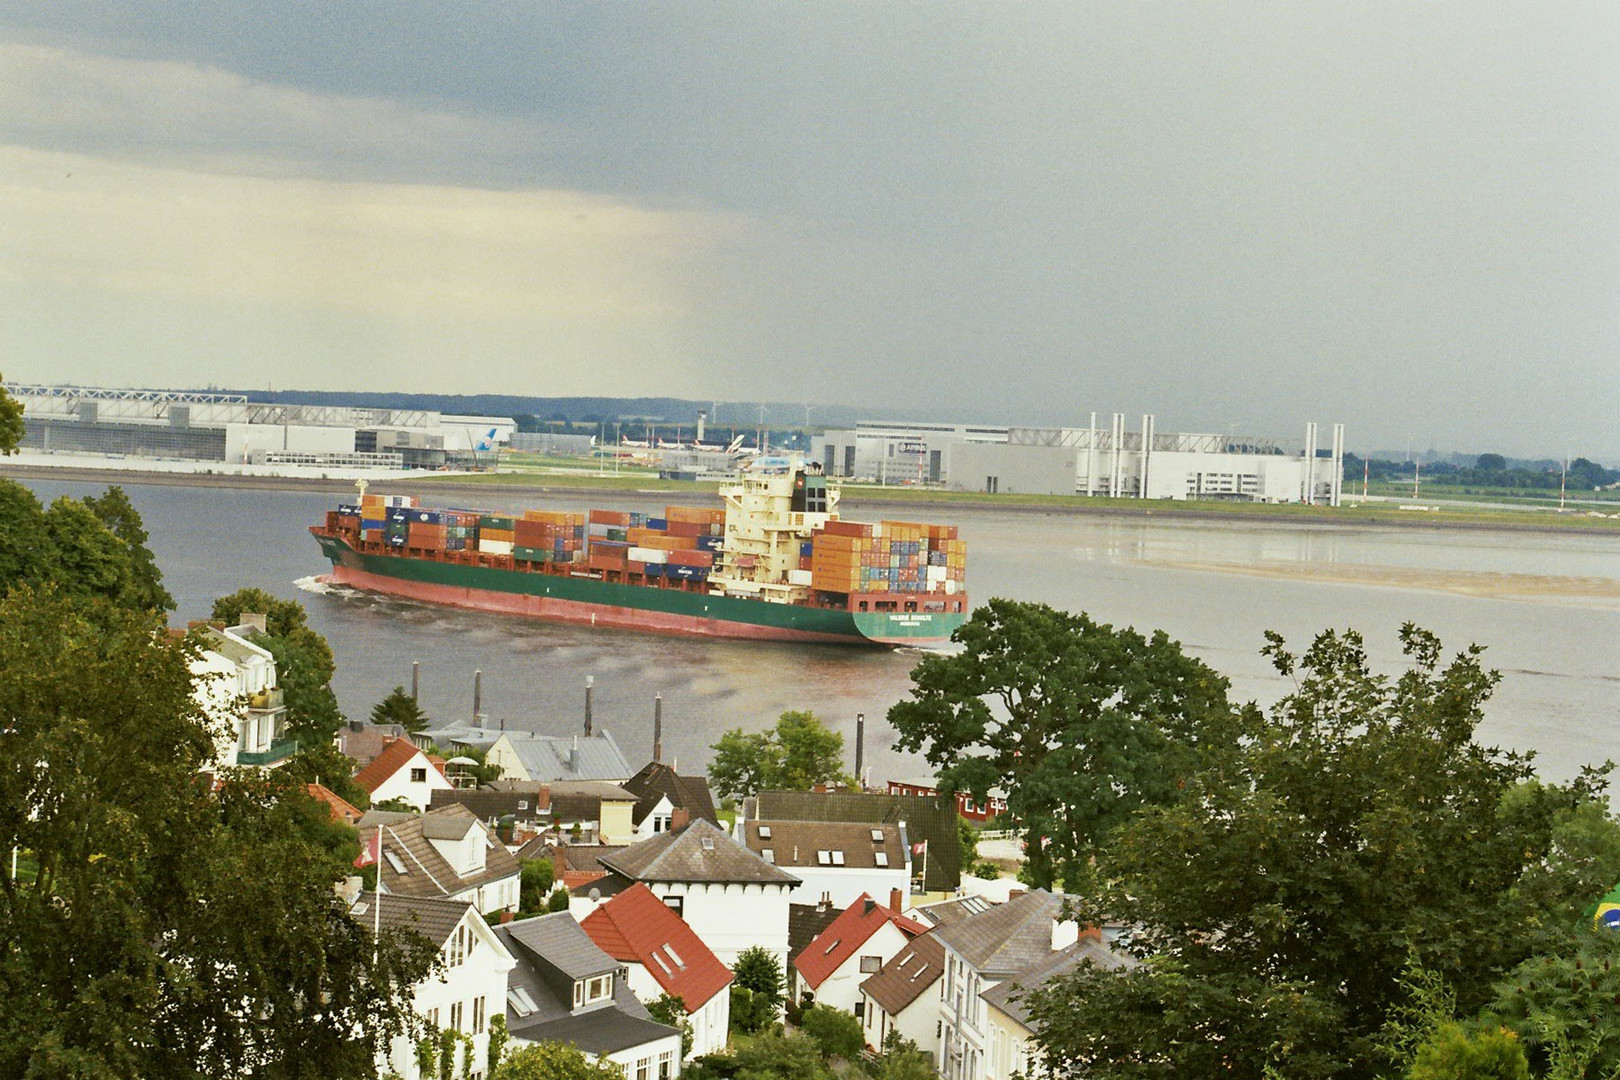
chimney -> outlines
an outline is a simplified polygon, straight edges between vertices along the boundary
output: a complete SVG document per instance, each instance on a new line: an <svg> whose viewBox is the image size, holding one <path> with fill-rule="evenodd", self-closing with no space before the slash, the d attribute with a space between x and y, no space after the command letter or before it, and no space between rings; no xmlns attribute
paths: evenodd
<svg viewBox="0 0 1620 1080"><path fill-rule="evenodd" d="M573 739L568 762L570 772L578 774L579 769L579 756L578 737L576 734Z"/></svg>
<svg viewBox="0 0 1620 1080"><path fill-rule="evenodd" d="M514 921L515 913L509 909L505 909L500 912L499 920L500 924L506 924Z"/></svg>
<svg viewBox="0 0 1620 1080"><path fill-rule="evenodd" d="M691 815L689 810L684 808L674 808L671 813L670 830L675 831L681 829L690 824L691 820Z"/></svg>
<svg viewBox="0 0 1620 1080"><path fill-rule="evenodd" d="M473 707L472 711L474 724L476 725L478 716L481 711L481 670L475 670L473 698Z"/></svg>
<svg viewBox="0 0 1620 1080"><path fill-rule="evenodd" d="M856 720L856 729L854 755L854 778L864 791L863 763L864 739L864 713L858 713Z"/></svg>
<svg viewBox="0 0 1620 1080"><path fill-rule="evenodd" d="M584 719L584 732L587 737L591 737L593 733L592 700L592 693L594 680L594 676L586 676L586 685Z"/></svg>
<svg viewBox="0 0 1620 1080"><path fill-rule="evenodd" d="M903 903L904 899L902 891L898 888L891 888L890 895L890 908L897 913L903 911Z"/></svg>
<svg viewBox="0 0 1620 1080"><path fill-rule="evenodd" d="M413 702L419 700L419 685L420 665L420 661L412 661L412 670L411 698Z"/></svg>
<svg viewBox="0 0 1620 1080"><path fill-rule="evenodd" d="M660 763L662 758L662 742L661 738L662 718L662 699L661 695L655 695L654 704L653 739L652 760L655 763Z"/></svg>
<svg viewBox="0 0 1620 1080"><path fill-rule="evenodd" d="M255 629L261 632L267 632L266 613L252 613L244 612L239 615L239 625Z"/></svg>

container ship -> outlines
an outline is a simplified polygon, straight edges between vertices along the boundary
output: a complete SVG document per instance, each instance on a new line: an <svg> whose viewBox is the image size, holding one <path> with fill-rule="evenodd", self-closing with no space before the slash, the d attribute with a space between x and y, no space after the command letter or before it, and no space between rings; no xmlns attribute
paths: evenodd
<svg viewBox="0 0 1620 1080"><path fill-rule="evenodd" d="M520 516L420 506L416 497L361 494L359 504L341 505L311 531L333 568L324 581L436 603L599 626L731 638L901 646L938 644L966 621L970 608L965 587L965 545L955 527L892 521L858 523L838 518L838 493L816 465L796 458L760 458L720 491L722 507L667 506L662 517L602 509L579 514L531 509Z"/></svg>

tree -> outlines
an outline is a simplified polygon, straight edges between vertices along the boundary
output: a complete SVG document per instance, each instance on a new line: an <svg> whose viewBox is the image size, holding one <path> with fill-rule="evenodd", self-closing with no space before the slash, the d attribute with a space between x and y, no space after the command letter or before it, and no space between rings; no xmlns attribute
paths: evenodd
<svg viewBox="0 0 1620 1080"><path fill-rule="evenodd" d="M840 1058L846 1060L854 1060L865 1046L862 1023L852 1014L817 1003L804 1011L799 1027L816 1043L824 1059Z"/></svg>
<svg viewBox="0 0 1620 1080"><path fill-rule="evenodd" d="M870 1071L875 1080L935 1080L939 1074L935 1067L933 1055L923 1050L914 1042L902 1036L897 1028L891 1028L883 1040L882 1055L875 1069Z"/></svg>
<svg viewBox="0 0 1620 1080"><path fill-rule="evenodd" d="M1501 1028L1488 1028L1471 1032L1456 1023L1444 1024L1418 1051L1416 1059L1407 1074L1408 1080L1530 1080L1529 1065L1522 1046L1513 1033Z"/></svg>
<svg viewBox="0 0 1620 1080"><path fill-rule="evenodd" d="M764 947L755 945L742 950L733 966L734 984L766 998L773 1007L780 1005L783 995L783 973L781 964L777 957Z"/></svg>
<svg viewBox="0 0 1620 1080"><path fill-rule="evenodd" d="M1565 788L1530 784L1524 758L1477 744L1472 737L1498 676L1483 667L1475 645L1443 664L1439 640L1409 625L1400 632L1410 667L1394 680L1371 671L1358 633L1322 633L1297 662L1274 634L1264 652L1297 687L1267 715L1244 709L1247 737L1237 751L1212 754L1189 779L1179 802L1144 809L1099 853L1098 890L1075 905L1082 921L1109 917L1140 928L1126 943L1146 963L1123 974L1084 968L1031 997L1044 1051L1058 1065L1102 1078L1214 1075L1257 1080L1271 1069L1293 1078L1370 1075L1381 1063L1379 1031L1405 993L1403 973L1413 961L1443 978L1466 1016L1491 997L1495 973L1523 958L1543 932L1525 917L1521 884L1540 876L1569 882L1579 875L1542 868L1560 858L1553 842L1558 820L1601 798L1601 778L1589 773Z"/></svg>
<svg viewBox="0 0 1620 1080"><path fill-rule="evenodd" d="M559 885L551 892L547 904L548 914L569 911L571 898L569 890L564 886Z"/></svg>
<svg viewBox="0 0 1620 1080"><path fill-rule="evenodd" d="M33 875L0 879L0 1075L41 1077L355 1077L375 1075L373 1037L383 1041L410 1023L409 988L430 971L437 953L420 935L385 934L375 946L367 929L353 920L333 889L350 868L340 853L308 837L297 787L277 773L231 772L216 791L201 774L215 751L208 721L192 695L191 644L154 631L152 617L101 600L19 587L0 602L0 845L31 855Z"/></svg>
<svg viewBox="0 0 1620 1080"><path fill-rule="evenodd" d="M0 386L0 455L9 455L15 453L24 433L23 407Z"/></svg>
<svg viewBox="0 0 1620 1080"><path fill-rule="evenodd" d="M555 869L549 858L523 859L520 868L520 911L524 913L539 913L546 903L554 881Z"/></svg>
<svg viewBox="0 0 1620 1080"><path fill-rule="evenodd" d="M175 600L162 584L160 571L153 554L147 546L149 538L140 516L121 487L111 486L101 497L87 496L82 501L124 546L128 561L129 572L125 594L118 599L125 606L139 610L172 611L175 607Z"/></svg>
<svg viewBox="0 0 1620 1080"><path fill-rule="evenodd" d="M1594 930L1587 927L1557 952L1529 957L1512 970L1497 987L1496 999L1485 1013L1487 1020L1509 1029L1544 1061L1562 1047L1579 1047L1585 1055L1583 1073L1607 1078L1620 1070L1620 980L1620 935L1607 928Z"/></svg>
<svg viewBox="0 0 1620 1080"><path fill-rule="evenodd" d="M830 729L810 711L788 711L783 713L771 730L748 734L737 728L727 732L711 748L714 754L707 774L712 788L722 796L738 798L756 794L762 790L806 790L818 784L851 782L842 767L843 735Z"/></svg>
<svg viewBox="0 0 1620 1080"><path fill-rule="evenodd" d="M758 1034L741 1041L734 1054L736 1080L827 1080L829 1075L818 1046L812 1039L796 1034L782 1034L772 1031Z"/></svg>
<svg viewBox="0 0 1620 1080"><path fill-rule="evenodd" d="M139 516L119 489L111 488L101 499L91 496L79 501L63 495L45 509L30 491L13 481L0 479L0 593L20 583L38 586L50 583L62 594L99 597L135 610L156 612L173 608L173 600L163 587Z"/></svg>
<svg viewBox="0 0 1620 1080"><path fill-rule="evenodd" d="M1150 638L1041 605L993 598L952 635L965 647L959 654L926 657L912 672L912 699L895 704L887 714L903 751L922 751L948 794L964 791L983 803L994 786L1008 792L1008 813L1024 833L1028 882L1050 888L1061 878L1074 884L1105 835L1141 808L1172 799L1207 742L1229 747L1236 737L1224 679L1158 631Z"/></svg>
<svg viewBox="0 0 1620 1080"><path fill-rule="evenodd" d="M571 1044L543 1042L525 1046L507 1055L491 1076L491 1080L625 1080L621 1068L610 1062L588 1059L583 1053Z"/></svg>
<svg viewBox="0 0 1620 1080"><path fill-rule="evenodd" d="M399 725L412 735L427 729L431 722L414 698L407 694L402 686L396 686L388 695L374 706L370 715L371 722L380 725Z"/></svg>
<svg viewBox="0 0 1620 1080"><path fill-rule="evenodd" d="M664 993L647 1004L648 1013L654 1021L677 1029L681 1036L681 1057L683 1061L691 1052L695 1035L684 999L678 995Z"/></svg>

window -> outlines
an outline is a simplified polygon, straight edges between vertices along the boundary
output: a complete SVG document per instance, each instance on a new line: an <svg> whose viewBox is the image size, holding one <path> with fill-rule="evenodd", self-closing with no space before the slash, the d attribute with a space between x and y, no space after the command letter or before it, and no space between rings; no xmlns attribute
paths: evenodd
<svg viewBox="0 0 1620 1080"><path fill-rule="evenodd" d="M861 955L859 970L862 973L874 973L879 971L882 965L882 959L881 955Z"/></svg>
<svg viewBox="0 0 1620 1080"><path fill-rule="evenodd" d="M855 1003L853 1007L853 1011L856 1018L864 1021L864 1007L865 1003L864 998ZM865 958L863 958L863 966L862 970L865 970L864 963Z"/></svg>
<svg viewBox="0 0 1620 1080"><path fill-rule="evenodd" d="M458 1032L462 1030L463 1013L463 1003L458 1001L450 1006L450 1029Z"/></svg>
<svg viewBox="0 0 1620 1080"><path fill-rule="evenodd" d="M674 1051L665 1051L658 1056L658 1070L657 1074L658 1080L669 1080L673 1076L674 1056Z"/></svg>
<svg viewBox="0 0 1620 1080"><path fill-rule="evenodd" d="M536 1005L526 989L522 987L517 987L507 990L507 1002L514 1013L520 1017L528 1016L536 1011ZM434 1010L432 1019L435 1027L437 1023L437 1010Z"/></svg>
<svg viewBox="0 0 1620 1080"><path fill-rule="evenodd" d="M484 1032L486 1000L483 996L473 1000L473 1034L479 1034Z"/></svg>
<svg viewBox="0 0 1620 1080"><path fill-rule="evenodd" d="M439 1009L435 1008L429 1011L428 1017L430 1025L434 1028L439 1027L439 1017L440 1013Z"/></svg>
<svg viewBox="0 0 1620 1080"><path fill-rule="evenodd" d="M666 944L664 948L665 953L671 958L678 967L684 969L685 965L683 960L679 956L674 949L672 945Z"/></svg>
<svg viewBox="0 0 1620 1080"><path fill-rule="evenodd" d="M871 838L874 843L882 843L884 839L884 833L882 829L873 828L870 833Z"/></svg>
<svg viewBox="0 0 1620 1080"><path fill-rule="evenodd" d="M774 850L771 848L763 848L760 853L762 859L766 862L771 864L775 864Z"/></svg>
<svg viewBox="0 0 1620 1080"><path fill-rule="evenodd" d="M612 975L603 975L577 981L574 988L574 1002L576 1008L608 998L612 992Z"/></svg>
<svg viewBox="0 0 1620 1080"><path fill-rule="evenodd" d="M529 809L529 805L528 800L524 799L517 800L517 808L520 810L525 810Z"/></svg>
<svg viewBox="0 0 1620 1080"><path fill-rule="evenodd" d="M410 770L410 781L413 783L425 783L427 778L426 773L426 768L420 767L415 767Z"/></svg>
<svg viewBox="0 0 1620 1080"><path fill-rule="evenodd" d="M652 1058L641 1058L636 1062L635 1076L635 1080L651 1080Z"/></svg>
<svg viewBox="0 0 1620 1080"><path fill-rule="evenodd" d="M817 855L817 859L818 865L826 866L831 864L831 853L826 850L818 850Z"/></svg>
<svg viewBox="0 0 1620 1080"><path fill-rule="evenodd" d="M889 867L888 856L886 852L879 851L874 853L874 862L876 867Z"/></svg>
<svg viewBox="0 0 1620 1080"><path fill-rule="evenodd" d="M771 827L767 825L760 825L758 828L758 835L760 839L765 840L772 838L772 834Z"/></svg>
<svg viewBox="0 0 1620 1080"><path fill-rule="evenodd" d="M684 909L684 898L679 895L669 895L661 898L664 905L679 915L683 915Z"/></svg>
<svg viewBox="0 0 1620 1080"><path fill-rule="evenodd" d="M404 864L392 850L385 850L384 855L389 865L396 874L404 875L408 872Z"/></svg>
<svg viewBox="0 0 1620 1080"><path fill-rule="evenodd" d="M841 849L830 852L833 866L845 866L845 854Z"/></svg>

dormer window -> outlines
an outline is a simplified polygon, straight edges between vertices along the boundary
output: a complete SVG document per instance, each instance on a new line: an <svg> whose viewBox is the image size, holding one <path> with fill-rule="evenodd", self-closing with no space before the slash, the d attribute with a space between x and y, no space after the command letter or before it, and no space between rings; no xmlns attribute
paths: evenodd
<svg viewBox="0 0 1620 1080"><path fill-rule="evenodd" d="M574 1008L578 1009L610 998L612 994L612 975L609 974L576 981L574 985Z"/></svg>
<svg viewBox="0 0 1620 1080"><path fill-rule="evenodd" d="M879 851L874 853L874 862L877 867L889 867L888 856L886 852Z"/></svg>
<svg viewBox="0 0 1620 1080"><path fill-rule="evenodd" d="M884 830L873 828L870 833L871 838L874 843L882 843L884 839Z"/></svg>
<svg viewBox="0 0 1620 1080"><path fill-rule="evenodd" d="M758 828L758 835L760 839L767 840L772 838L772 834L771 827L767 825L760 825Z"/></svg>
<svg viewBox="0 0 1620 1080"><path fill-rule="evenodd" d="M760 853L761 857L766 863L773 864L775 863L774 849L770 848L763 848Z"/></svg>

